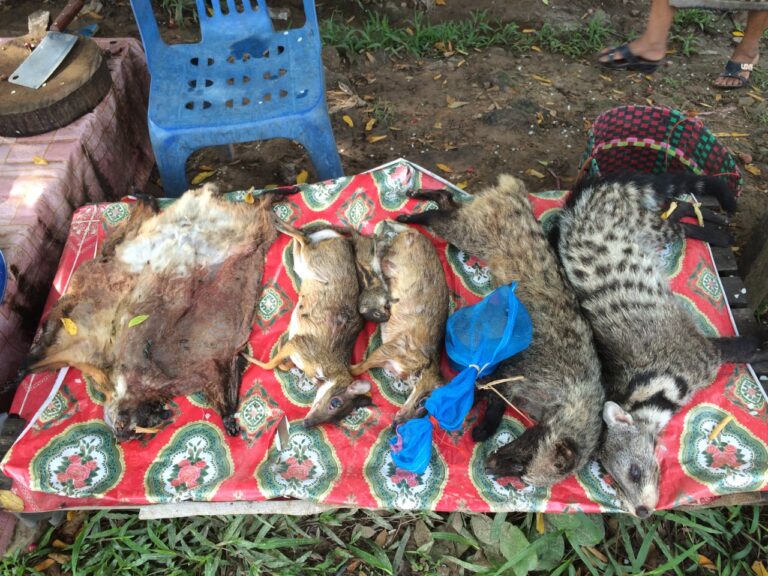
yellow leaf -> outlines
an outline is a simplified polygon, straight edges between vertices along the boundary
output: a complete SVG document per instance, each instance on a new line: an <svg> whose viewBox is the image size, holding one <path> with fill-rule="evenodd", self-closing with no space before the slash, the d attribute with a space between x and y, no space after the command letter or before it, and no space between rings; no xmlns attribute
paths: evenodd
<svg viewBox="0 0 768 576"><path fill-rule="evenodd" d="M245 203L252 204L255 202L255 198L253 193L254 191L254 187L251 187L245 194L243 199Z"/></svg>
<svg viewBox="0 0 768 576"><path fill-rule="evenodd" d="M470 103L468 102L462 101L458 101L454 100L448 104L448 108L453 109L454 109L465 106L466 105Z"/></svg>
<svg viewBox="0 0 768 576"><path fill-rule="evenodd" d="M46 570L56 562L52 559L48 558L32 567L34 568L33 569L39 572L43 572Z"/></svg>
<svg viewBox="0 0 768 576"><path fill-rule="evenodd" d="M727 424L733 420L733 415L728 415L721 421L716 425L710 433L707 438L710 442L716 438L720 434Z"/></svg>
<svg viewBox="0 0 768 576"><path fill-rule="evenodd" d="M750 133L728 132L719 132L714 134L715 137L730 137L737 138L748 137Z"/></svg>
<svg viewBox="0 0 768 576"><path fill-rule="evenodd" d="M761 174L761 169L757 166L753 164L745 164L744 168L750 173L756 176L762 175Z"/></svg>
<svg viewBox="0 0 768 576"><path fill-rule="evenodd" d="M545 532L544 514L540 512L536 512L536 528L537 532L542 536Z"/></svg>
<svg viewBox="0 0 768 576"><path fill-rule="evenodd" d="M265 187L265 189L270 190L278 188L280 186L277 184L267 184Z"/></svg>
<svg viewBox="0 0 768 576"><path fill-rule="evenodd" d="M39 156L35 155L32 160L34 164L39 165L47 165L48 161L43 158Z"/></svg>
<svg viewBox="0 0 768 576"><path fill-rule="evenodd" d="M435 5L440 6L445 6L446 4L446 0L435 0Z"/></svg>
<svg viewBox="0 0 768 576"><path fill-rule="evenodd" d="M68 544L58 539L55 539L52 543L53 548L62 549L68 547Z"/></svg>
<svg viewBox="0 0 768 576"><path fill-rule="evenodd" d="M343 121L350 127L354 127L354 123L352 119L349 115L344 115L342 118Z"/></svg>
<svg viewBox="0 0 768 576"><path fill-rule="evenodd" d="M415 33L414 32L410 27L406 27L405 32L410 36L414 36Z"/></svg>
<svg viewBox="0 0 768 576"><path fill-rule="evenodd" d="M307 170L303 170L297 175L296 180L296 184L301 184L306 183L308 178L308 174Z"/></svg>
<svg viewBox="0 0 768 576"><path fill-rule="evenodd" d="M134 327L146 321L149 317L149 315L138 315L132 318L131 318L129 322L128 323L128 327Z"/></svg>
<svg viewBox="0 0 768 576"><path fill-rule="evenodd" d="M751 91L746 94L757 101L762 102L766 99L765 98Z"/></svg>
<svg viewBox="0 0 768 576"><path fill-rule="evenodd" d="M191 184L193 185L197 185L201 183L207 179L215 173L215 171L204 171L199 173L192 179Z"/></svg>
<svg viewBox="0 0 768 576"><path fill-rule="evenodd" d="M531 48L531 50L539 53L541 52L541 48L535 45L532 45Z"/></svg>
<svg viewBox="0 0 768 576"><path fill-rule="evenodd" d="M534 74L533 73L532 78L543 84L549 85L553 82L547 78Z"/></svg>
<svg viewBox="0 0 768 576"><path fill-rule="evenodd" d="M376 118L371 118L371 120L370 118L366 124L365 129L367 131L373 130L372 129L377 122Z"/></svg>
<svg viewBox="0 0 768 576"><path fill-rule="evenodd" d="M375 143L380 141L386 138L388 136L384 135L370 135L365 139L370 143Z"/></svg>
<svg viewBox="0 0 768 576"><path fill-rule="evenodd" d="M530 28L528 29L523 29L522 32L524 34L531 34L536 32L536 30L534 29L530 29Z"/></svg>
<svg viewBox="0 0 768 576"><path fill-rule="evenodd" d="M461 189L464 190L467 188L468 184L469 183L465 180L464 180L457 183L456 186Z"/></svg>
<svg viewBox="0 0 768 576"><path fill-rule="evenodd" d="M545 178L545 175L535 169L531 168L530 168L525 171L525 175L533 176L537 178L541 179Z"/></svg>
<svg viewBox="0 0 768 576"><path fill-rule="evenodd" d="M609 76L600 74L600 78L607 82L612 82L612 80Z"/></svg>
<svg viewBox="0 0 768 576"><path fill-rule="evenodd" d="M767 570L762 561L754 561L751 567L754 572L756 576L768 576L768 568Z"/></svg>
<svg viewBox="0 0 768 576"><path fill-rule="evenodd" d="M703 568L712 571L716 571L716 567L710 559L703 555L699 554L698 557L698 564Z"/></svg>
<svg viewBox="0 0 768 576"><path fill-rule="evenodd" d="M74 336L77 334L77 326L73 320L67 317L62 317L61 319L64 329L69 335Z"/></svg>
<svg viewBox="0 0 768 576"><path fill-rule="evenodd" d="M652 82L653 78L651 75L646 75L644 76L646 80L650 82L651 80Z"/></svg>
<svg viewBox="0 0 768 576"><path fill-rule="evenodd" d="M440 80L438 79L442 78L442 74L439 74L439 73L434 76L433 75L433 80Z"/></svg>
<svg viewBox="0 0 768 576"><path fill-rule="evenodd" d="M741 31L736 30L732 32L732 36L735 37L743 37L744 35L745 34Z"/></svg>
<svg viewBox="0 0 768 576"><path fill-rule="evenodd" d="M9 490L0 490L0 508L13 512L22 512L24 509L24 504L21 498Z"/></svg>
<svg viewBox="0 0 768 576"><path fill-rule="evenodd" d="M437 163L436 166L442 171L448 173L452 173L453 169L447 165L442 163Z"/></svg>

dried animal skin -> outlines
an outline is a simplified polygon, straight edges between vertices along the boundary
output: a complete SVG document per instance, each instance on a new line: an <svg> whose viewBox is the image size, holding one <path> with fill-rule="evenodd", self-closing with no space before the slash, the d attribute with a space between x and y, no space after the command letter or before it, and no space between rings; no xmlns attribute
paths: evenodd
<svg viewBox="0 0 768 576"><path fill-rule="evenodd" d="M114 235L118 240L107 244L102 257L77 268L70 291L57 303L32 354L31 371L73 365L94 377L106 395L105 418L120 441L135 437L137 428L154 429L170 415L163 404L174 396L202 391L221 415L229 435L239 432L235 419L242 366L236 360L250 333L263 272L265 252L276 237L270 198L260 198L253 204L227 202L212 185L189 191L164 212L156 214L149 205L139 205L128 220ZM70 317L81 329L73 337L56 326L62 316ZM130 322L138 316L147 317L140 322Z"/></svg>

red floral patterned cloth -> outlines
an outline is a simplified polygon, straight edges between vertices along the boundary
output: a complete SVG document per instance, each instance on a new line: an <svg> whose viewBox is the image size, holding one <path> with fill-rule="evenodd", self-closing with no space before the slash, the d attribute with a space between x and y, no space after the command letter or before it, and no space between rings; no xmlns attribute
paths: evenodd
<svg viewBox="0 0 768 576"><path fill-rule="evenodd" d="M2 465L28 512L64 508L125 506L180 501L258 501L282 497L355 507L481 511L613 511L619 507L610 479L596 462L551 489L530 488L515 478L489 478L482 469L488 451L520 434L525 427L510 411L496 435L484 444L473 444L469 433L482 407L474 408L461 431L435 433L435 448L429 467L421 476L393 466L389 449L392 417L406 396L404 384L382 369L370 372L374 406L356 411L340 424L308 429L301 426L315 389L297 370L266 372L251 365L243 379L238 417L243 432L236 438L226 437L218 414L208 407L201 393L173 400L173 423L149 439L117 444L102 420L102 396L75 370L28 377L18 391L12 409L32 422L7 455ZM762 390L745 365L723 365L713 385L702 391L668 424L662 439L661 509L705 501L726 493L764 490L768 476L768 410ZM274 207L279 217L298 226L319 220L351 227L370 235L380 220L429 207L404 196L409 187L442 188L446 183L407 161L397 161L367 173L302 187L302 193ZM669 245L663 256L673 288L705 333L724 335L734 334L726 301L707 246L694 240ZM265 361L285 336L297 293L290 240L282 235L268 252L261 297L250 341L252 354ZM74 268L94 255L109 229L130 213L130 203L92 205L78 210L48 303L49 307L66 288ZM476 301L491 290L489 273L482 264L432 236L446 273L453 309ZM565 192L531 194L535 212L545 228L562 203ZM352 358L357 362L380 341L378 326L368 323L358 339ZM288 441L279 451L274 440L278 423L284 416L291 422ZM708 439L711 431L727 417L731 418L716 438Z"/></svg>

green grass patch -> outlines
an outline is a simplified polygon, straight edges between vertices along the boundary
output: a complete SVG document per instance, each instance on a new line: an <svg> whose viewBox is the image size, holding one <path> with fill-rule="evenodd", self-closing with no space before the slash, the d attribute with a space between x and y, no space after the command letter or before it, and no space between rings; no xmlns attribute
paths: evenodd
<svg viewBox="0 0 768 576"><path fill-rule="evenodd" d="M560 29L549 25L525 34L517 24L491 20L485 11L473 11L466 20L432 24L424 14L418 13L404 26L394 26L387 16L372 12L360 26L350 26L340 17L336 16L322 22L321 27L322 39L324 43L352 53L361 53L367 51L384 51L395 56L438 56L446 52L467 53L496 46L518 53L529 50L534 46L574 58L592 54L604 46L612 30L599 16L594 18L584 25L574 29Z"/></svg>
<svg viewBox="0 0 768 576"><path fill-rule="evenodd" d="M768 544L768 514L761 508L748 506L690 512L661 512L644 522L625 515L544 515L544 532L539 534L535 514L448 514L341 510L300 518L279 515L206 517L142 522L135 513L104 511L89 515L73 542L62 549L52 546L58 531L52 528L45 533L36 550L0 559L0 574L11 576L36 574L34 567L54 553L59 555L61 573L83 576L111 574L126 576L290 575L334 575L347 573L373 575L414 574L435 575L458 569L465 574L525 576L530 573L612 575L701 573L706 563L718 574L752 574L752 563L763 560Z"/></svg>

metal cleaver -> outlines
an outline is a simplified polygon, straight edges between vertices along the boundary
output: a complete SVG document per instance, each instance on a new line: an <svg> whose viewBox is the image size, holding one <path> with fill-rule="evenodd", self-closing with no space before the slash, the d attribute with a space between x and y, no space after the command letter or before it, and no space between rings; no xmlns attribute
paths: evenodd
<svg viewBox="0 0 768 576"><path fill-rule="evenodd" d="M51 26L46 35L40 43L32 52L16 69L8 78L8 82L38 90L56 70L76 43L78 36L62 32L77 15L85 4L85 0L70 0Z"/></svg>

